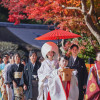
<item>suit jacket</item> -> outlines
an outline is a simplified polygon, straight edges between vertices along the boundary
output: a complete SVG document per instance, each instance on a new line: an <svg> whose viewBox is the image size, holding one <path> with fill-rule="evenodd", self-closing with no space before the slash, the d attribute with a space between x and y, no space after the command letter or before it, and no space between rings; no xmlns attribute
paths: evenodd
<svg viewBox="0 0 100 100"><path fill-rule="evenodd" d="M33 78L33 75L37 76L35 75L37 75L37 71L40 67L41 64L37 61L36 62L34 68L31 62L29 61L24 68L24 72L23 76L25 85L27 86L27 91L26 89L25 94L27 98L28 99L33 98L32 95L32 80L35 80L35 78Z"/></svg>
<svg viewBox="0 0 100 100"><path fill-rule="evenodd" d="M82 95L83 95L83 86L87 84L88 73L86 68L84 60L78 57L76 59L74 63L74 61L72 55L69 59L68 66L73 69L77 69L78 73L77 74L78 82L79 92L80 96ZM83 100L81 99L79 99L79 100ZM80 98L82 97L80 97L79 97Z"/></svg>

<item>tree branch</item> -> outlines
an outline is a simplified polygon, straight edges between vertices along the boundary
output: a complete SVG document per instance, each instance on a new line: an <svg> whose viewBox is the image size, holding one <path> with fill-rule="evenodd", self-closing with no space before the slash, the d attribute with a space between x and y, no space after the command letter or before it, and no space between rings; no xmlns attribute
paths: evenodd
<svg viewBox="0 0 100 100"><path fill-rule="evenodd" d="M86 14L87 11L86 0L81 0L82 10L82 12L85 16L87 13Z"/></svg>
<svg viewBox="0 0 100 100"><path fill-rule="evenodd" d="M81 12L81 8L79 7L66 7L63 5L61 6L65 9L73 9L80 10Z"/></svg>
<svg viewBox="0 0 100 100"><path fill-rule="evenodd" d="M92 14L94 10L94 1L92 0L90 0L90 5L91 3L90 9L88 13L89 15L93 15Z"/></svg>

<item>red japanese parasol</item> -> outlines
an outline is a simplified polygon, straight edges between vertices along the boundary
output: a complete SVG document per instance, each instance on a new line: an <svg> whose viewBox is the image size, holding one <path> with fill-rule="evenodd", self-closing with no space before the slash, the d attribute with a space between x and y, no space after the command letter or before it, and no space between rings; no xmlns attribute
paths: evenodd
<svg viewBox="0 0 100 100"><path fill-rule="evenodd" d="M34 39L39 40L58 40L58 48L59 46L59 39L69 39L74 38L81 37L81 36L70 32L59 29L55 29L55 30L49 32L43 35L36 38Z"/></svg>
<svg viewBox="0 0 100 100"><path fill-rule="evenodd" d="M69 39L74 38L81 37L81 36L70 32L58 29L51 31L39 37L35 38L37 40L54 40L65 39Z"/></svg>

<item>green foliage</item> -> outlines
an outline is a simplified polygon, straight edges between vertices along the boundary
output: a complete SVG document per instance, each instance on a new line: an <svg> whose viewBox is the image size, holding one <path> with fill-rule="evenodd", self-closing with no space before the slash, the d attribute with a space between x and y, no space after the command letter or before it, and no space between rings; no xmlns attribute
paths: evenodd
<svg viewBox="0 0 100 100"><path fill-rule="evenodd" d="M51 20L47 20L49 21L45 21L44 24L51 25L52 23L52 26L54 22Z"/></svg>
<svg viewBox="0 0 100 100"><path fill-rule="evenodd" d="M99 49L100 51L100 46L94 37L90 36L86 36L88 35L85 33L80 35L82 36L82 38L68 39L67 38L67 42L68 44L68 40L70 42L70 46L73 44L77 44L79 47L79 52L78 56L86 61L84 62L87 63L88 63L88 59L91 58L93 58L95 62L96 57L96 53ZM68 49L65 51L66 55L70 55L72 53L68 52L71 50L69 49ZM76 32L75 32L73 33L80 34ZM69 45L67 44L66 47L69 48L67 46Z"/></svg>
<svg viewBox="0 0 100 100"><path fill-rule="evenodd" d="M2 54L7 53L14 52L18 49L18 45L16 44L14 44L10 42L0 42L0 53Z"/></svg>
<svg viewBox="0 0 100 100"><path fill-rule="evenodd" d="M79 57L84 59L86 63L88 63L88 59L91 58L93 58L95 61L96 57L96 53L99 49L100 51L100 46L97 41L95 37L92 35L88 36L86 35L88 34L85 33L81 34L82 38L78 38L79 46L84 46L85 48L86 49L82 49L80 53L78 55ZM87 43L88 44L84 45L83 41ZM75 34L79 34L81 33L77 33Z"/></svg>
<svg viewBox="0 0 100 100"><path fill-rule="evenodd" d="M13 53L18 52L20 55L22 59L26 54L26 51L25 50L27 49L23 48L17 44L16 44L9 42L0 42L0 55L2 55L6 53L11 53L12 52Z"/></svg>
<svg viewBox="0 0 100 100"><path fill-rule="evenodd" d="M8 10L0 5L0 21L5 22L7 22L8 16Z"/></svg>
<svg viewBox="0 0 100 100"><path fill-rule="evenodd" d="M21 23L34 24L43 24L43 21L41 20L29 19L23 19L25 20L21 20Z"/></svg>
<svg viewBox="0 0 100 100"><path fill-rule="evenodd" d="M0 21L4 22L7 21L7 17L4 15L0 13Z"/></svg>
<svg viewBox="0 0 100 100"><path fill-rule="evenodd" d="M88 59L91 58L93 58L95 62L96 54L97 50L99 50L100 46L99 45L95 46L93 46L88 40L84 40L87 42L87 45L85 45L85 49L83 50L81 50L81 51L78 56L79 56L79 57L84 59L86 63L88 63ZM82 45L82 43L79 44ZM84 45L83 44L83 46L84 46ZM97 46L98 46L98 47L97 48Z"/></svg>

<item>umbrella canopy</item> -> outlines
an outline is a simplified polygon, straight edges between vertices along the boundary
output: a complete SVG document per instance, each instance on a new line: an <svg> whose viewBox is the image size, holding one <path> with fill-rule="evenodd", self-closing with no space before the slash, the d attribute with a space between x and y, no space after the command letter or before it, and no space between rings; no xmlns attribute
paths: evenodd
<svg viewBox="0 0 100 100"><path fill-rule="evenodd" d="M65 39L69 39L74 38L81 37L81 36L70 32L58 29L51 31L39 37L35 38L37 40L54 40Z"/></svg>

